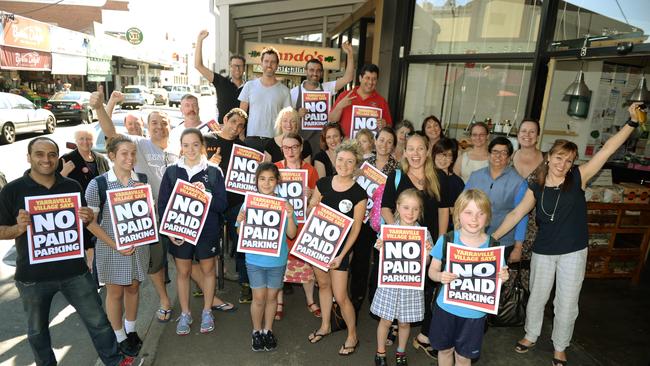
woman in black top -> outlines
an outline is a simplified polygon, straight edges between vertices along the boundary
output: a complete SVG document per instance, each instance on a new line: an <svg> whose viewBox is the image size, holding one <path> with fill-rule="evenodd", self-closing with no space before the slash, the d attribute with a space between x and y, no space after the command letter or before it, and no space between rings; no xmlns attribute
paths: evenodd
<svg viewBox="0 0 650 366"><path fill-rule="evenodd" d="M433 238L447 231L449 216L449 208L454 204L447 201L448 194L447 181L444 173L434 167L433 159L429 153L429 139L418 133L407 137L404 154L401 165L399 182L396 186L397 171L388 176L382 198L382 217L387 225L395 222L393 215L396 208L396 200L400 193L409 188L415 188L423 194L424 208L422 226L426 226ZM435 287L433 281L427 278L425 282L425 313L420 332L413 340L413 346L417 349L421 349L430 357L434 358L434 352L429 343L428 334L431 317L431 304Z"/></svg>
<svg viewBox="0 0 650 366"><path fill-rule="evenodd" d="M513 228L521 218L534 208L539 229L533 247L533 254L531 260L531 285L525 325L526 336L515 344L515 352L524 353L534 346L541 331L545 306L555 281L554 312L555 316L552 338L554 348L553 365L567 365L565 349L569 345L578 311L578 300L586 268L588 237L587 208L584 192L587 183L602 167L609 158L627 139L639 124L637 114L640 102L629 107L630 120L613 136L604 145L589 161L577 167L572 164L578 156L578 148L574 143L566 140L556 140L545 158L545 165L537 171L537 179L531 183L522 201L504 220L493 235L497 240Z"/></svg>
<svg viewBox="0 0 650 366"><path fill-rule="evenodd" d="M463 180L453 172L453 167L458 156L458 143L453 139L443 137L433 146L432 155L436 168L439 169L445 173L447 181L448 195L447 201L453 205L460 194L464 189L465 185ZM453 219L451 216L451 208L450 211L449 223L447 231L453 230Z"/></svg>
<svg viewBox="0 0 650 366"><path fill-rule="evenodd" d="M322 178L318 181L310 202L310 210L320 202L354 219L354 221L343 245L329 266L329 273L314 266L314 270L319 286L319 298L321 302L322 315L320 328L311 333L308 338L311 343L317 343L324 337L331 333L331 320L332 294L340 307L343 318L347 326L347 338L339 351L339 355L349 355L355 352L359 343L356 331L356 318L354 309L347 292L348 278L349 255L359 233L365 213L367 201L367 195L364 189L356 183L353 175L363 160L361 150L355 140L344 142L336 148L335 163L337 175Z"/></svg>
<svg viewBox="0 0 650 366"><path fill-rule="evenodd" d="M279 112L275 122L275 126L276 136L272 139L268 141L264 151L266 161L275 163L284 159L284 156L281 147L283 138L290 133L299 133L299 114L291 107L286 107ZM306 141L303 145L301 156L304 161L311 164L312 158L312 149L309 143Z"/></svg>
<svg viewBox="0 0 650 366"><path fill-rule="evenodd" d="M57 171L64 176L75 180L80 183L84 191L92 179L106 172L110 169L108 160L103 156L92 151L94 136L92 130L84 129L75 131L74 136L77 149L74 150L62 156L59 160Z"/></svg>
<svg viewBox="0 0 650 366"><path fill-rule="evenodd" d="M332 176L336 174L333 163L335 156L335 150L341 143L345 137L343 129L339 123L327 123L322 130L320 146L321 150L314 157L314 166L318 173L320 178Z"/></svg>

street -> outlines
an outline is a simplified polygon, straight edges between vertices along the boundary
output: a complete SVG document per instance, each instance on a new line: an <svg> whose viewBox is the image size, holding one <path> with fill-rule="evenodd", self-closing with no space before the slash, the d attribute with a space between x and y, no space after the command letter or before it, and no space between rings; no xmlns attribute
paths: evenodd
<svg viewBox="0 0 650 366"><path fill-rule="evenodd" d="M0 244L0 310L3 320L0 324L0 365L33 365L33 355L27 341L25 313L13 280L15 255L13 240L2 240ZM94 365L97 355L85 328L72 308L60 294L54 298L50 314L50 330L53 344L53 348L60 365ZM27 162L27 146L30 140L43 134L28 134L17 136L17 140L14 144L0 146L0 169L9 181L19 178L29 166ZM153 313L158 305L157 295L147 279L141 288L137 329L142 338L148 332ZM64 122L58 125L54 133L46 136L52 138L59 146L61 155L70 150L65 147L66 142L73 142L73 133L80 126L70 122ZM214 96L200 96L201 119L205 121L215 118L216 105ZM181 117L179 108L159 107L147 107L143 114L152 108L166 111L174 117ZM172 283L169 287L170 295L175 299L175 289ZM114 116L123 115L130 111L115 110ZM173 271L172 265L169 271Z"/></svg>

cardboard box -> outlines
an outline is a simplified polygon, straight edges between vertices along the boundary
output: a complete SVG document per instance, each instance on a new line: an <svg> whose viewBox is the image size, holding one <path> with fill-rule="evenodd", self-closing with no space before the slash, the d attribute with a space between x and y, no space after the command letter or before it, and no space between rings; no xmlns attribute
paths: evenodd
<svg viewBox="0 0 650 366"><path fill-rule="evenodd" d="M650 202L650 187L635 183L619 183L624 188L623 197L623 203L627 203L646 204Z"/></svg>

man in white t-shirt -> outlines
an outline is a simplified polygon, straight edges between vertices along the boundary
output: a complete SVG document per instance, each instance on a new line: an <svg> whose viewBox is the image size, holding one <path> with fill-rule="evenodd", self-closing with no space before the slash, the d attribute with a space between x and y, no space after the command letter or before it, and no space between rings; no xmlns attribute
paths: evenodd
<svg viewBox="0 0 650 366"><path fill-rule="evenodd" d="M207 121L206 123L201 122L200 117L199 102L197 97L191 94L186 94L181 99L180 106L180 110L183 116L183 122L172 129L169 136L170 149L174 152L180 153L180 138L183 132L187 128L197 128L204 134L212 132Z"/></svg>
<svg viewBox="0 0 650 366"><path fill-rule="evenodd" d="M246 136L244 141L247 146L263 152L268 141L275 136L274 129L274 123L279 112L283 108L291 105L289 90L285 85L276 78L276 73L279 63L279 53L274 47L264 48L261 55L262 77L246 82L239 96L240 104L240 108L247 112L249 117L248 122Z"/></svg>
<svg viewBox="0 0 650 366"><path fill-rule="evenodd" d="M306 114L307 110L302 107L302 96L305 91L324 91L329 92L331 97L330 106L331 108L336 93L344 87L354 79L354 57L352 45L347 41L342 44L342 49L345 53L347 58L345 74L336 80L321 83L324 72L323 64L319 59L313 58L307 61L305 68L306 72L306 79L298 86L292 88L290 92L291 100L291 104L298 112L301 119ZM312 146L312 151L317 152L320 148L320 139L321 131L307 130L301 130L300 135Z"/></svg>
<svg viewBox="0 0 650 366"><path fill-rule="evenodd" d="M129 139L135 143L137 148L136 163L134 170L138 173L146 174L151 188L154 201L156 205L161 182L167 167L176 163L179 158L179 152L171 151L169 145L169 137L170 129L168 116L163 112L153 111L148 116L147 125L149 137L126 135ZM168 296L165 281L165 269L168 239L161 235L159 242L150 245L150 262L148 272L160 299L160 307L156 314L159 321L166 322L171 319L172 305ZM103 106L104 95L102 85L98 91L91 94L89 105L96 110L100 127L108 140L118 134L112 121Z"/></svg>

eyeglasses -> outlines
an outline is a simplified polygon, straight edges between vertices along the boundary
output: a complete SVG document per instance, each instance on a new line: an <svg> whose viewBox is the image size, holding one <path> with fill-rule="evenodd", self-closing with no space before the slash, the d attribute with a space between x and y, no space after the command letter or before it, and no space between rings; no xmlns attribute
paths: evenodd
<svg viewBox="0 0 650 366"><path fill-rule="evenodd" d="M282 150L289 151L287 150L298 151L300 147L300 145L294 145L292 146L282 146Z"/></svg>
<svg viewBox="0 0 650 366"><path fill-rule="evenodd" d="M509 152L506 150L493 150L489 153L493 156L498 157L507 157L509 156Z"/></svg>
<svg viewBox="0 0 650 366"><path fill-rule="evenodd" d="M229 66L232 68L244 68L244 65L232 64Z"/></svg>
<svg viewBox="0 0 650 366"><path fill-rule="evenodd" d="M453 156L451 153L439 153L441 154L436 154L435 157L438 158L443 159L452 160Z"/></svg>

